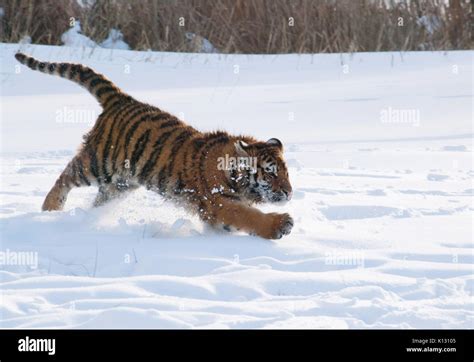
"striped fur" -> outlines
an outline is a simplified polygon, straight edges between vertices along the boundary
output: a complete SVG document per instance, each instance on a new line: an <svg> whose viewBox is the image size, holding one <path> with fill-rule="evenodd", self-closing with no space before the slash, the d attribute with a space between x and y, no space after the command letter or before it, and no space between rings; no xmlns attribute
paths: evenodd
<svg viewBox="0 0 474 362"><path fill-rule="evenodd" d="M42 207L44 211L61 210L64 206L68 193L72 188L95 185L100 189L93 205L100 206L143 186L183 205L189 210L197 213L202 220L217 228L225 230L240 230L266 238L274 239L290 233L294 221L288 214L264 213L253 207L253 203L285 201L291 199L291 188L281 142L273 138L264 143L247 136L232 136L225 132L202 133L173 116L155 107L138 101L123 92L107 78L80 64L42 62L18 52L15 56L18 61L32 69L72 80L88 90L102 106L103 110L92 129L84 137L84 142L77 154L68 164L47 196ZM223 168L219 166L224 157L245 158L257 161L255 169Z"/></svg>

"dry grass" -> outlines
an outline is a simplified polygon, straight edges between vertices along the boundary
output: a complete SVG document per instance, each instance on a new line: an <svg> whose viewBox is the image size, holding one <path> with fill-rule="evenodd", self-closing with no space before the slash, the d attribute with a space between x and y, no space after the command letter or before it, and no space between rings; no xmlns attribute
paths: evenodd
<svg viewBox="0 0 474 362"><path fill-rule="evenodd" d="M407 50L472 49L471 26L472 22L471 5L468 0L416 0L409 1L379 0L147 0L138 1L112 0L101 0L84 7L79 6L76 0L0 0L0 6L4 8L5 14L1 21L0 32L0 42L18 42L25 34L30 36L35 44L61 44L60 36L68 29L71 16L81 21L83 33L98 43L106 38L111 28L118 28L123 32L125 41L134 49L141 50L148 49L166 51L192 51L184 33L192 32L210 40L223 53L305 53ZM434 16L440 21L437 28L431 33L417 23L421 15ZM180 18L184 19L185 25L180 27ZM294 26L290 24L290 18L294 18Z"/></svg>

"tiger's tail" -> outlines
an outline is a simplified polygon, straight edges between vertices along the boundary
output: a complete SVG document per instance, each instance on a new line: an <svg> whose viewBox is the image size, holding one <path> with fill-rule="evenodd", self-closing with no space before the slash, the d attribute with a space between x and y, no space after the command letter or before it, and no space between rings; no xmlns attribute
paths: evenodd
<svg viewBox="0 0 474 362"><path fill-rule="evenodd" d="M122 97L130 99L132 98L121 91L121 89L103 75L94 71L90 68L80 64L66 63L59 63L43 62L19 52L15 54L15 58L21 63L34 70L68 79L87 89L97 100L104 109L112 101Z"/></svg>

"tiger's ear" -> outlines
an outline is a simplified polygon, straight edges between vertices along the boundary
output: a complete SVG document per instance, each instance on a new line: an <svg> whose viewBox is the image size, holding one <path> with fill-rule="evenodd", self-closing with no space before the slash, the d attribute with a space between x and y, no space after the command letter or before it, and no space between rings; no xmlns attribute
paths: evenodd
<svg viewBox="0 0 474 362"><path fill-rule="evenodd" d="M276 146L280 149L283 149L283 145L280 140L279 140L275 138L273 138L269 139L266 143L268 145L272 146Z"/></svg>
<svg viewBox="0 0 474 362"><path fill-rule="evenodd" d="M241 156L248 156L247 150L249 147L249 145L245 142L241 140L239 140L234 143L234 145L238 155Z"/></svg>

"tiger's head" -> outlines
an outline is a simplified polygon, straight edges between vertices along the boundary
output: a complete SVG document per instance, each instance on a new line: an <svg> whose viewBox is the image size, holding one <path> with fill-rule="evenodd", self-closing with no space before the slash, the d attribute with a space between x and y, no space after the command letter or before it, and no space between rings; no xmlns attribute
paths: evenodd
<svg viewBox="0 0 474 362"><path fill-rule="evenodd" d="M247 167L241 168L234 176L244 197L252 202L265 202L276 203L289 201L292 196L292 187L289 180L288 170L283 155L283 145L277 138L272 138L265 142L258 142L248 143L242 140L236 141L234 145L238 156L245 160L247 158L249 161Z"/></svg>

